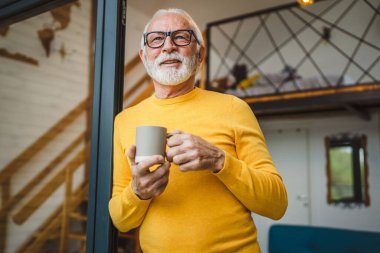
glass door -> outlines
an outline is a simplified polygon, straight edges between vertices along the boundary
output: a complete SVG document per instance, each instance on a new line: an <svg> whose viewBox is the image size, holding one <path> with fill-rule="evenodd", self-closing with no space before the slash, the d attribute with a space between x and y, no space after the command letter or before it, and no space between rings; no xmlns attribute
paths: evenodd
<svg viewBox="0 0 380 253"><path fill-rule="evenodd" d="M0 27L0 188L1 195L0 206L0 252L8 253L27 252L85 252L86 238L86 221L88 190L89 149L91 130L91 107L93 64L93 40L92 1L80 0L68 3L10 25Z"/></svg>

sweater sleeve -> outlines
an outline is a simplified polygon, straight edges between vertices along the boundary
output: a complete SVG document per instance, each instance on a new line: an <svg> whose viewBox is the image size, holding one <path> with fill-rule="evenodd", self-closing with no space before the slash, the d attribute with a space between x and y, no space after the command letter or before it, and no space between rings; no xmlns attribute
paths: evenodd
<svg viewBox="0 0 380 253"><path fill-rule="evenodd" d="M223 169L219 172L215 174L227 187L242 204L251 211L263 216L273 219L280 219L285 213L287 206L287 195L285 187L281 178L268 151L263 134L255 117L248 105L243 101L237 98L233 98L233 104L230 108L232 109L231 116L232 132L234 133L235 145L237 157L225 152L225 161Z"/></svg>
<svg viewBox="0 0 380 253"><path fill-rule="evenodd" d="M140 200L131 188L131 181L132 179L130 166L128 162L128 159L121 144L120 127L120 117L115 117L114 132L113 154L114 160L113 167L113 185L112 196L109 202L109 210L112 221L116 228L123 232L128 231L140 225L150 204L150 200Z"/></svg>

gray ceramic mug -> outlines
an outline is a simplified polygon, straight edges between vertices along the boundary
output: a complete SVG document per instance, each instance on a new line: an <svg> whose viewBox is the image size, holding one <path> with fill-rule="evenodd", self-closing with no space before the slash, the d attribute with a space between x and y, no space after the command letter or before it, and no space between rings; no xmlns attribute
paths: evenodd
<svg viewBox="0 0 380 253"><path fill-rule="evenodd" d="M153 155L161 155L165 157L167 131L167 129L163 127L157 126L140 126L136 128L136 151L135 162L138 163L147 158Z"/></svg>

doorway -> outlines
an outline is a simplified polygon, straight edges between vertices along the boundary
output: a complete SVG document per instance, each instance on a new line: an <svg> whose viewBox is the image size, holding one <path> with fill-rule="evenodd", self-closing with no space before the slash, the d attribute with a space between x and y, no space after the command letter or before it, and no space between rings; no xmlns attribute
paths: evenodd
<svg viewBox="0 0 380 253"><path fill-rule="evenodd" d="M305 128L289 128L285 129L272 129L263 132L270 152L278 170L283 179L288 195L288 208L283 218L278 221L274 221L264 217L253 214L254 220L258 230L258 239L263 253L268 252L268 238L271 225L276 224L287 224L310 225L311 211L309 198L310 194L309 185L309 169L308 130Z"/></svg>

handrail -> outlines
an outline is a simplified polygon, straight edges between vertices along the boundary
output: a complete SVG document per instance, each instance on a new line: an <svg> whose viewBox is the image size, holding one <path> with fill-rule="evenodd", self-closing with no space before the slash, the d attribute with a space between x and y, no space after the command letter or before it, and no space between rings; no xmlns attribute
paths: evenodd
<svg viewBox="0 0 380 253"><path fill-rule="evenodd" d="M25 164L37 153L41 150L55 137L60 133L81 114L86 108L88 99L86 98L81 102L73 109L63 117L39 138L33 143L28 147L19 155L4 167L0 172L0 184L4 183L8 179L14 174Z"/></svg>
<svg viewBox="0 0 380 253"><path fill-rule="evenodd" d="M57 165L63 161L65 157L73 151L79 144L85 140L85 133L82 133L64 150L53 160L43 169L25 186L17 193L5 203L4 202L0 211L0 217L13 208L19 201L36 187L40 181L50 173Z"/></svg>
<svg viewBox="0 0 380 253"><path fill-rule="evenodd" d="M65 180L65 174L67 169L73 172L78 168L80 164L82 164L85 157L85 149L82 149L58 174L54 177L30 200L13 216L13 221L17 224L22 224L44 203Z"/></svg>

